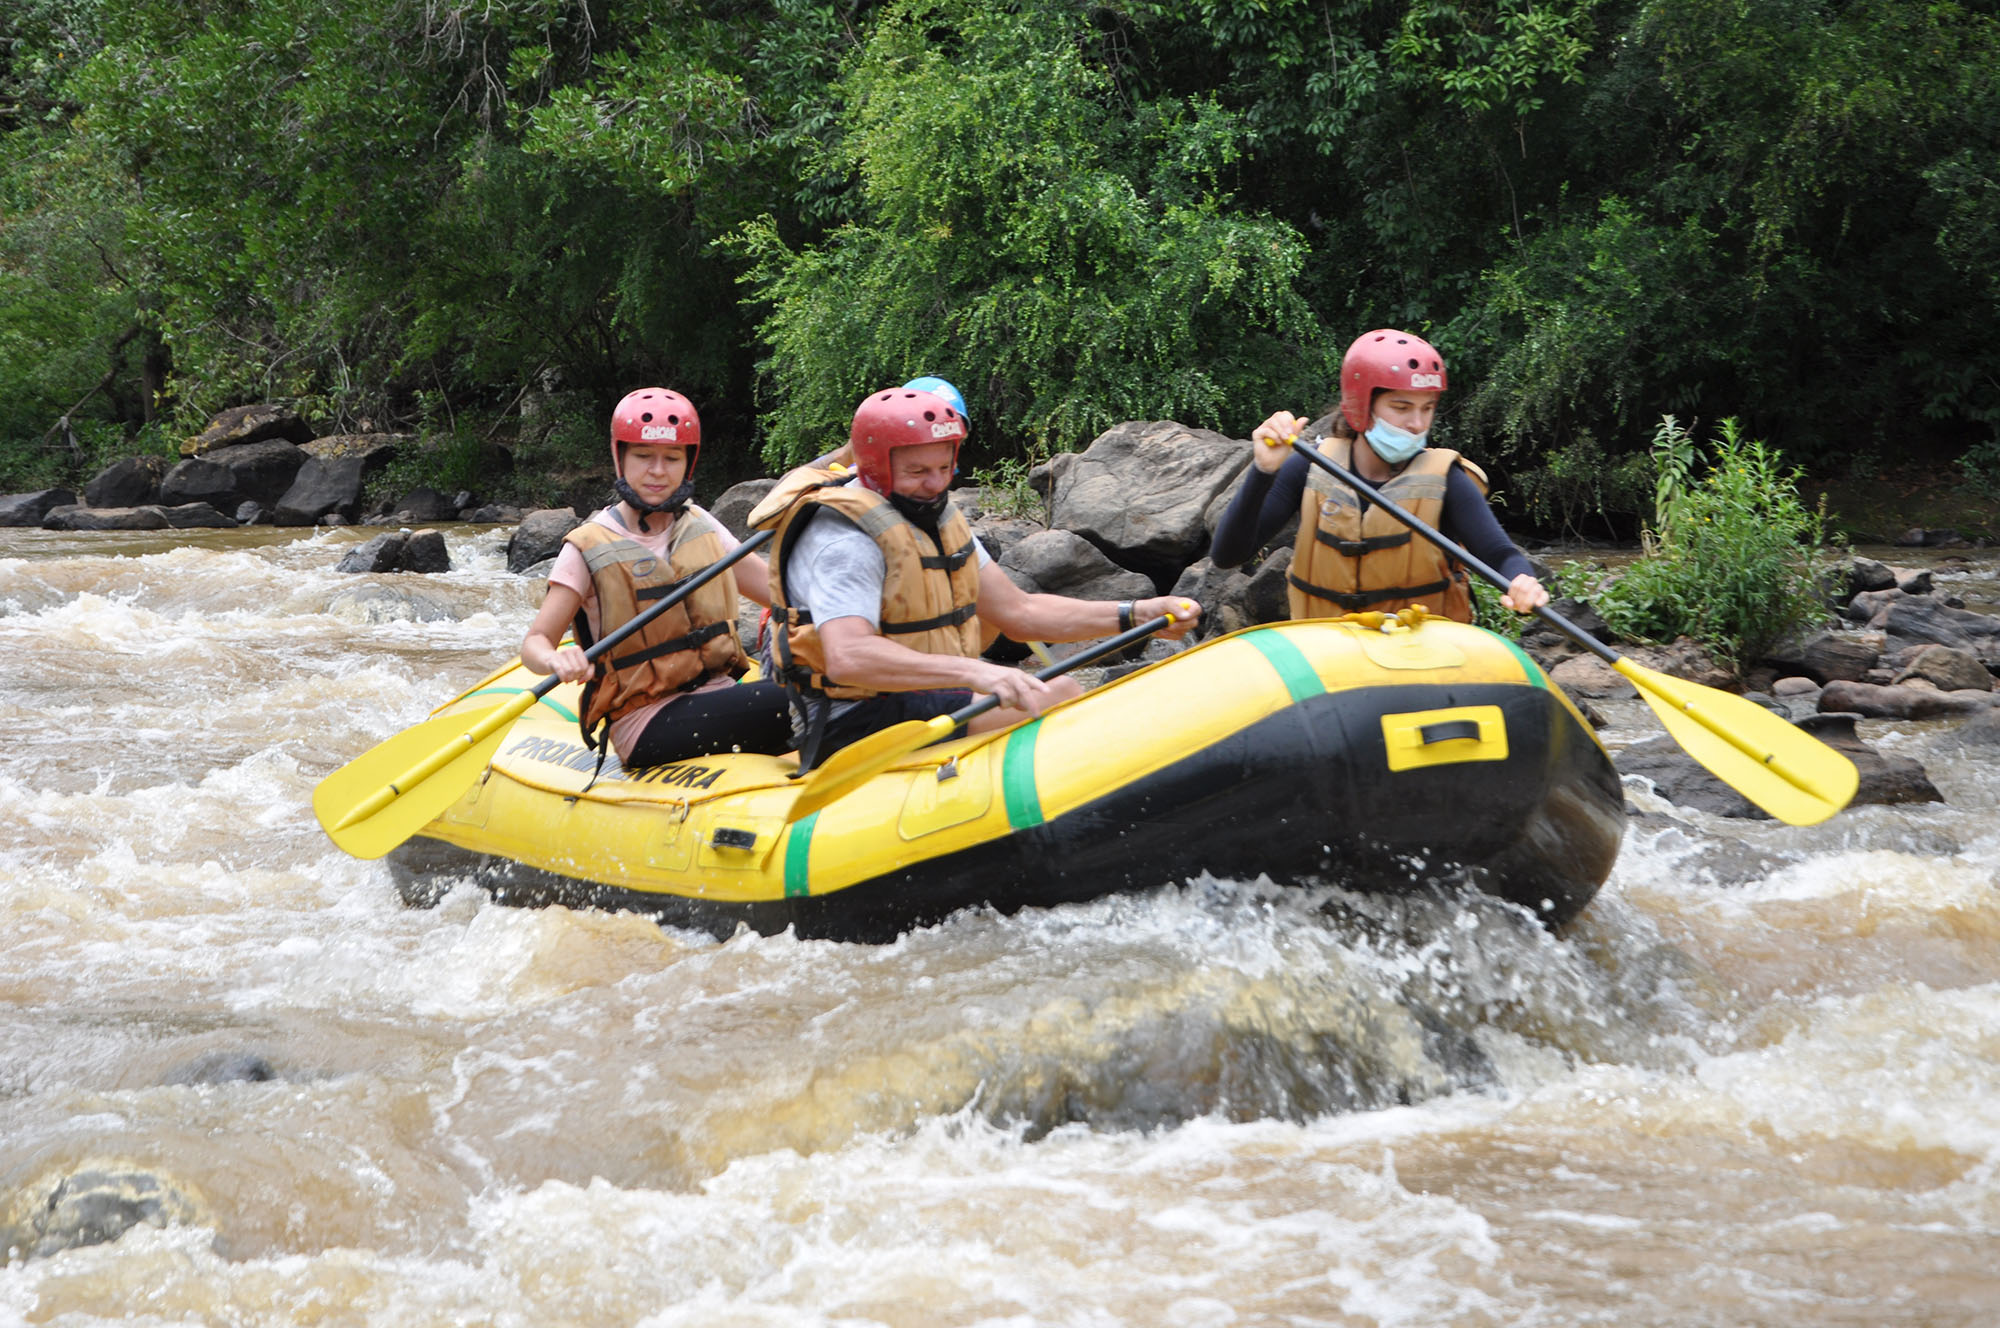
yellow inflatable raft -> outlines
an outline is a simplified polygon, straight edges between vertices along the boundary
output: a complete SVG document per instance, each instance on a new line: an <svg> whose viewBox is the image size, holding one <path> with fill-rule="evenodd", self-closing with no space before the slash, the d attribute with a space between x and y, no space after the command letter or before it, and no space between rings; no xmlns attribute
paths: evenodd
<svg viewBox="0 0 2000 1328"><path fill-rule="evenodd" d="M1616 771L1588 725L1534 662L1501 636L1433 617L1417 624L1324 620L1265 625L1223 636L1111 682L1014 730L945 742L910 755L808 817L787 821L798 786L795 758L741 754L628 771L598 760L580 739L574 686L555 689L515 723L480 781L390 859L408 895L469 869L505 900L640 909L674 924L880 941L968 906L1047 906L1182 881L1199 873L1395 892L1464 878L1560 927L1584 907L1609 872L1623 831L1623 797ZM438 712L480 708L541 681L517 666L488 678Z"/></svg>

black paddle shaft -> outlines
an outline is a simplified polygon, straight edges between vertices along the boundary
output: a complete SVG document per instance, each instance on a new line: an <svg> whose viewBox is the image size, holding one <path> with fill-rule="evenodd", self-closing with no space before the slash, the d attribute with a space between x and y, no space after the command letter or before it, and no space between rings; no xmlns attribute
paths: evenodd
<svg viewBox="0 0 2000 1328"><path fill-rule="evenodd" d="M1506 590L1511 584L1505 577L1431 526L1386 498L1373 485L1326 456L1316 447L1294 439L1291 446L1310 461L1346 483L1500 589ZM1532 611L1609 664L1616 664L1621 657L1561 615L1543 604Z"/></svg>
<svg viewBox="0 0 2000 1328"><path fill-rule="evenodd" d="M664 611L672 607L771 539L773 532L767 529L751 536L726 555L681 583L673 592L607 634L585 651L586 659L594 661L606 652L643 628ZM559 675L551 673L532 689L532 696L543 697L561 683Z"/></svg>
<svg viewBox="0 0 2000 1328"><path fill-rule="evenodd" d="M1145 638L1167 627L1174 620L1172 615L1160 615L1087 649L1053 663L1033 675L1038 680L1047 681ZM989 695L949 715L954 728L997 707L1002 703L997 696Z"/></svg>
<svg viewBox="0 0 2000 1328"><path fill-rule="evenodd" d="M606 652L646 626L661 613L679 603L689 595L772 539L775 531L768 529L753 534L724 556L680 584L672 593L609 633L585 651L586 659L594 661ZM552 673L531 691L536 698L543 696L560 684L560 677ZM849 475L830 482L829 486L849 483L853 476Z"/></svg>

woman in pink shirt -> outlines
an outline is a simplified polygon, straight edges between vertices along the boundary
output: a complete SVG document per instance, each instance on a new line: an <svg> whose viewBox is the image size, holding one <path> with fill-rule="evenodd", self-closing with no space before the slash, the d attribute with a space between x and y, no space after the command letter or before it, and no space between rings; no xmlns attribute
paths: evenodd
<svg viewBox="0 0 2000 1328"><path fill-rule="evenodd" d="M610 434L617 500L570 533L550 573L548 594L523 640L521 658L530 670L586 684L580 719L588 743L596 746L607 723L610 743L627 769L731 751L783 752L791 748L791 724L783 688L772 682L737 683L748 664L735 631L739 591L761 605L769 603L767 565L755 555L743 558L593 663L584 657L587 647L738 547L738 542L710 514L689 501L700 444L700 422L691 402L671 389L647 388L628 394L614 410ZM569 629L576 633L576 644L558 644Z"/></svg>

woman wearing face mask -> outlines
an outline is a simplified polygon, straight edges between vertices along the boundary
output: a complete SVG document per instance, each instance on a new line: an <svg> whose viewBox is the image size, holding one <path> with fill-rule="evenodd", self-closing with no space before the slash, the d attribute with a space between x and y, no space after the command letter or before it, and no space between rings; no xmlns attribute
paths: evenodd
<svg viewBox="0 0 2000 1328"><path fill-rule="evenodd" d="M1210 553L1215 566L1232 568L1248 559L1296 514L1301 524L1288 580L1292 618L1328 617L1370 610L1393 611L1413 604L1464 623L1474 619L1467 573L1436 545L1293 450L1289 442L1307 426L1305 419L1280 410L1253 430L1253 464L1217 526ZM1486 500L1484 472L1454 451L1424 445L1447 378L1442 356L1413 334L1383 328L1358 338L1343 357L1339 414L1319 450L1379 489L1385 498L1438 530L1511 579L1500 603L1525 615L1549 599L1527 559L1499 527Z"/></svg>

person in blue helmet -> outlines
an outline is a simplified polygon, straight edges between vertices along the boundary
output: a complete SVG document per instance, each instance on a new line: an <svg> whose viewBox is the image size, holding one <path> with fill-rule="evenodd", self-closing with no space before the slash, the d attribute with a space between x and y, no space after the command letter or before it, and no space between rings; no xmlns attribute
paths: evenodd
<svg viewBox="0 0 2000 1328"><path fill-rule="evenodd" d="M952 383L940 377L927 375L915 378L902 385L902 390L928 391L937 395L950 404L963 420L969 437L970 416L961 393ZM851 468L854 463L852 443L844 443L841 447L816 459L808 464L816 468L835 466Z"/></svg>
<svg viewBox="0 0 2000 1328"><path fill-rule="evenodd" d="M969 427L970 417L961 393L948 381L936 376L922 376L911 380L902 386L907 390L930 391L946 400L966 421Z"/></svg>

